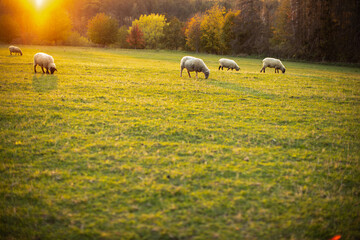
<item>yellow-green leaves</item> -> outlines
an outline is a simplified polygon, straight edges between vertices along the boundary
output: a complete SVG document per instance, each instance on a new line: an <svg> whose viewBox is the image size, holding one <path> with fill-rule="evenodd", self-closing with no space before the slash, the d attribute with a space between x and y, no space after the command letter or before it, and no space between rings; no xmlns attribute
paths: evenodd
<svg viewBox="0 0 360 240"><path fill-rule="evenodd" d="M132 23L132 28L136 25L140 28L144 35L144 39L147 46L152 49L157 49L159 46L161 38L164 36L163 30L165 25L167 24L166 19L164 15L156 14L153 13L149 15L141 15L139 19L134 20ZM131 26L129 29L129 34L131 31Z"/></svg>

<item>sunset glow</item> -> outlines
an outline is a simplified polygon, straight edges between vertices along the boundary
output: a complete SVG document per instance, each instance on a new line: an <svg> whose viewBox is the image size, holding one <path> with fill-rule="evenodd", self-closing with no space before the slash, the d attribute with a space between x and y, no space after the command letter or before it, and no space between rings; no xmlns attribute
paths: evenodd
<svg viewBox="0 0 360 240"><path fill-rule="evenodd" d="M43 0L35 0L36 7L38 8L42 6L43 4Z"/></svg>

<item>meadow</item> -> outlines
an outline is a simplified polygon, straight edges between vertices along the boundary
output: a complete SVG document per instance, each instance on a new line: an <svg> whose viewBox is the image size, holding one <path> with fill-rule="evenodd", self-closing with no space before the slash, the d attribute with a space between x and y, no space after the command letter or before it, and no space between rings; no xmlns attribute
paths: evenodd
<svg viewBox="0 0 360 240"><path fill-rule="evenodd" d="M240 65L241 71L218 71L218 59L223 56L169 51L84 48L40 46L21 46L24 56L10 56L6 45L0 45L0 239L269 239L329 239L338 234L344 239L360 239L360 68L352 67L283 61L287 69L285 74L275 74L273 69L266 69L266 73L260 73L262 59L231 57ZM208 80L199 72L199 79L189 78L185 70L180 78L179 63L183 55L193 55L203 59L211 71ZM33 72L33 55L40 51L52 54L59 71L52 75Z"/></svg>

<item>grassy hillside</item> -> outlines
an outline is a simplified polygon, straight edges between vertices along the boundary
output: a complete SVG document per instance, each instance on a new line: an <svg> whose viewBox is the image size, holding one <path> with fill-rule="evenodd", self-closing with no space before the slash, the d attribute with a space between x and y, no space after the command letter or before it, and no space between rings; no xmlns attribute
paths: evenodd
<svg viewBox="0 0 360 240"><path fill-rule="evenodd" d="M341 235L343 239L360 239L360 69L283 61L287 69L286 74L275 74L273 68L260 75L261 59L234 58L242 69L238 72L217 71L219 55L199 55L211 70L209 79L205 80L202 73L198 79L179 76L179 63L182 56L189 53L162 51L99 49L62 47L22 46L23 56L10 56L6 46L0 47L0 239L329 239L335 235ZM54 57L58 70L54 75L33 74L32 56L39 51L47 52Z"/></svg>

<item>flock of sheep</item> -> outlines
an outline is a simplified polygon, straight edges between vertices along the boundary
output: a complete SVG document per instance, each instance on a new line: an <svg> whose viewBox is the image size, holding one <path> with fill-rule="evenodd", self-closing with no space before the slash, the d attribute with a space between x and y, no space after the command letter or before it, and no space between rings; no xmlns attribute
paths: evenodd
<svg viewBox="0 0 360 240"><path fill-rule="evenodd" d="M207 67L202 59L197 58L189 56L186 56L181 59L180 66L181 70L180 71L180 77L182 77L182 73L184 68L186 68L188 72L189 77L191 78L190 72L196 71L196 78L198 78L198 72L200 72L204 73L206 79L209 77L210 71L208 67ZM285 67L279 59L271 58L266 58L261 62L263 62L263 66L260 72L264 72L265 74L265 68L269 67L270 68L275 68L275 73L279 73L279 68L284 74L285 72ZM218 69L222 71L225 66L225 68L238 71L240 70L240 68L236 63L234 60L223 58L219 59L219 61L220 65Z"/></svg>
<svg viewBox="0 0 360 240"><path fill-rule="evenodd" d="M187 69L189 77L191 78L190 72L196 71L196 78L198 78L198 72L204 73L206 79L210 76L210 71L208 67L207 67L202 59L197 58L190 56L186 56L181 59L180 66L181 70L180 73L180 77L182 77L183 68ZM46 73L49 74L49 69L52 75L56 70L57 72L56 66L54 62L54 58L48 54L42 53L36 53L34 56L34 71L36 74L36 66L39 65L45 74L44 68L46 69ZM282 63L279 59L271 58L266 58L262 60L263 66L260 72L265 72L265 68L269 67L270 68L275 68L275 73L279 73L279 68L284 74L286 69ZM222 71L224 67L228 69L239 71L240 67L236 63L235 61L226 58L222 58L218 61L220 65L218 69ZM9 46L10 56L13 53L22 55L21 49L15 46Z"/></svg>

